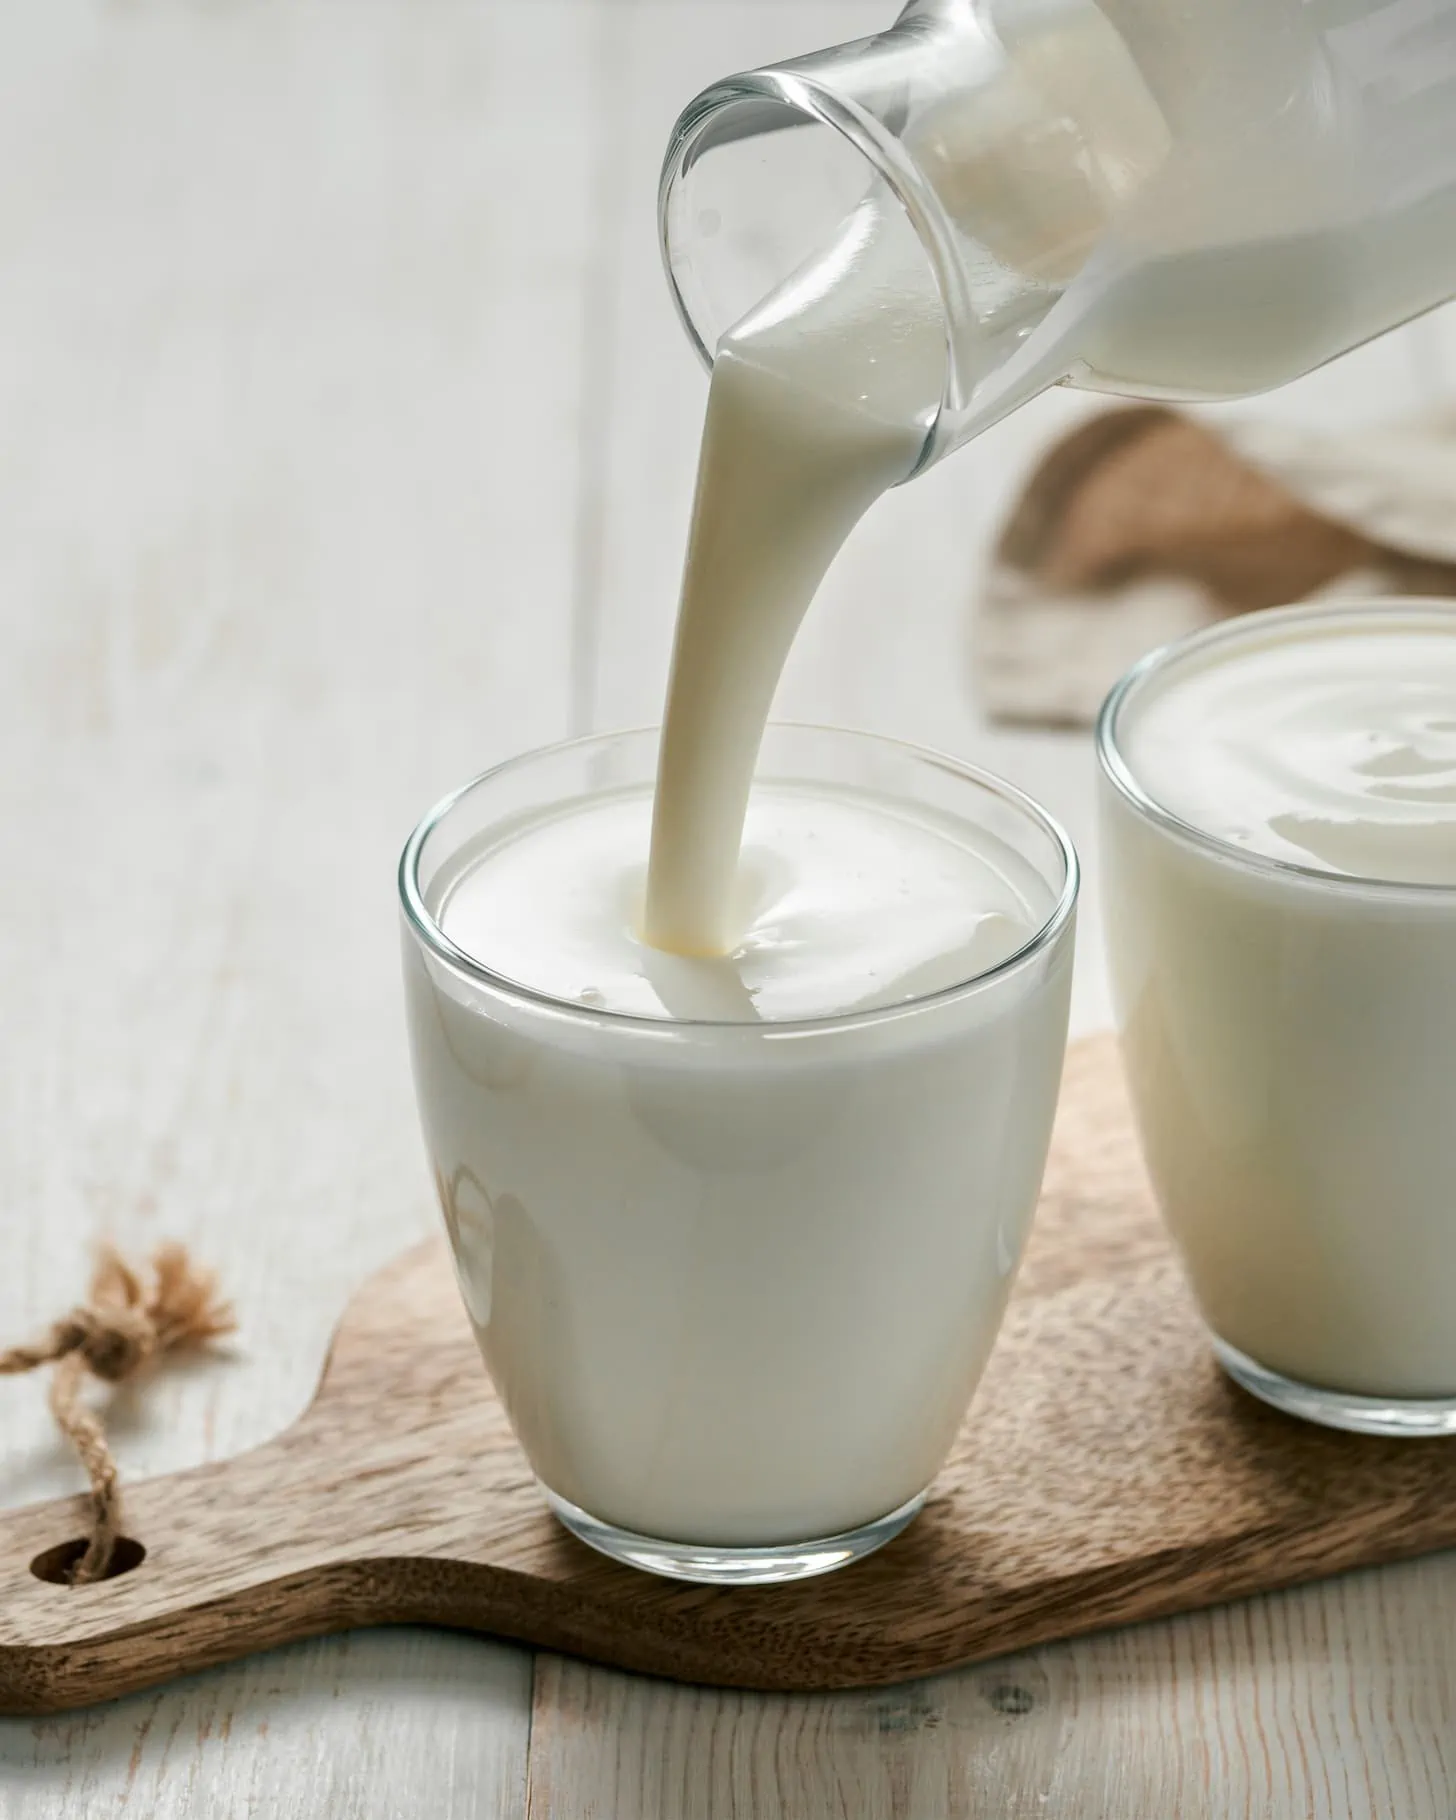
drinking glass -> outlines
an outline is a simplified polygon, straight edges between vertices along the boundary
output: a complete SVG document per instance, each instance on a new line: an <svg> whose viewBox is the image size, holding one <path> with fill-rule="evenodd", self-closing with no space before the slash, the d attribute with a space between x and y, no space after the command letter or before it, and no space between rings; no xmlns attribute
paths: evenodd
<svg viewBox="0 0 1456 1820"><path fill-rule="evenodd" d="M438 804L410 837L400 868L407 1011L418 1103L464 1303L513 1427L553 1511L575 1535L614 1558L663 1574L711 1583L770 1582L826 1571L871 1551L909 1523L949 1450L996 1335L1038 1195L1057 1094L1068 1015L1079 867L1070 841L1041 809L1009 785L950 759L864 734L778 726L764 740L758 780L819 787L941 828L971 827L1002 842L1043 901L1038 925L1015 954L973 978L899 1004L796 1021L666 1021L557 999L493 971L489 954L465 954L442 928L441 910L455 882L511 827L602 794L647 796L655 774L656 732L607 735L534 753L489 772Z"/></svg>
<svg viewBox="0 0 1456 1820"><path fill-rule="evenodd" d="M1335 1427L1394 1436L1456 1433L1456 887L1349 876L1257 854L1186 823L1159 801L1156 779L1139 774L1127 741L1141 708L1183 670L1260 643L1406 625L1456 635L1456 606L1416 600L1292 608L1249 616L1149 655L1110 694L1099 723L1101 853L1109 965L1124 1057L1148 1170L1221 1364L1246 1389L1285 1411Z"/></svg>

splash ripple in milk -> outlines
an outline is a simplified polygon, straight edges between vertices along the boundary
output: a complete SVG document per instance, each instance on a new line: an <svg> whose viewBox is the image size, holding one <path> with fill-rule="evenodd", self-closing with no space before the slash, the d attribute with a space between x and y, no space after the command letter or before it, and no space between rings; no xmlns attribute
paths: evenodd
<svg viewBox="0 0 1456 1820"><path fill-rule="evenodd" d="M676 956L653 948L640 937L643 873L651 806L647 792L593 798L513 831L465 874L438 911L445 933L468 953L489 953L492 970L569 1003L645 1017L774 1022L888 1007L956 986L997 965L1030 940L1052 909L1050 894L1027 862L986 831L864 793L768 783L754 792L742 855L730 893L731 949L720 957Z"/></svg>
<svg viewBox="0 0 1456 1820"><path fill-rule="evenodd" d="M1138 789L1218 844L1208 845L1163 828L1109 783L1103 790L1103 855L1109 959L1144 1145L1160 1201L1214 1333L1263 1367L1306 1384L1375 1398L1456 1398L1456 1072L1451 1067L1456 1018L1456 610L1412 602L1270 614L1193 644L1134 684L1117 710L1110 738Z"/></svg>

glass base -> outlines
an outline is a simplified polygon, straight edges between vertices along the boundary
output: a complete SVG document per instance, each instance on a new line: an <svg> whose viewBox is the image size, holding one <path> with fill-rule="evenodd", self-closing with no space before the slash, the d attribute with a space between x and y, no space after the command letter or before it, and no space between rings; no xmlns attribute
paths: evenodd
<svg viewBox="0 0 1456 1820"><path fill-rule="evenodd" d="M1217 1360L1228 1376L1251 1395L1283 1412L1326 1427L1374 1436L1420 1438L1456 1435L1456 1398L1426 1399L1375 1398L1314 1386L1286 1377L1263 1366L1213 1335L1212 1342Z"/></svg>
<svg viewBox="0 0 1456 1820"><path fill-rule="evenodd" d="M902 1531L920 1511L927 1494L923 1491L890 1513L856 1529L820 1539L756 1547L721 1547L652 1539L601 1521L543 1487L548 1502L557 1519L582 1542L615 1561L664 1577L710 1586L772 1585L808 1578L839 1569L878 1550Z"/></svg>

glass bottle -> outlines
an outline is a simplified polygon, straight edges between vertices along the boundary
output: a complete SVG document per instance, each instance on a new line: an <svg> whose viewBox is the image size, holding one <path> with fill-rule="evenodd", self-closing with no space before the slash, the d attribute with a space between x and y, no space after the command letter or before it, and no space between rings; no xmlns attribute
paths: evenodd
<svg viewBox="0 0 1456 1820"><path fill-rule="evenodd" d="M878 196L903 263L944 325L944 371L938 401L927 409L918 471L1050 384L1185 401L1232 397L1272 388L1456 294L1456 0L913 0L885 33L716 82L684 110L671 137L661 179L660 224L667 271L685 327L709 362L723 334L800 268L831 257L857 207Z"/></svg>

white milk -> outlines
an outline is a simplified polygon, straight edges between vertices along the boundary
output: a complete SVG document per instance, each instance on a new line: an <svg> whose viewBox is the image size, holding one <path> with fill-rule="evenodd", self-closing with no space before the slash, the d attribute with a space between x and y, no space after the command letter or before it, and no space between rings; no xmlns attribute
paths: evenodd
<svg viewBox="0 0 1456 1820"><path fill-rule="evenodd" d="M709 1546L775 1545L857 1529L919 1498L945 1458L996 1334L1038 1192L1061 1068L1071 971L1070 892L1064 850L1023 810L928 760L859 736L770 729L771 773L756 786L735 898L738 942L726 958L664 956L637 934L651 803L652 738L638 735L639 780L572 799L569 778L543 785L540 809L495 811L487 779L456 812L480 833L423 877L424 901L446 938L505 978L473 979L425 946L406 944L410 1025L420 1105L464 1295L488 1364L532 1465L549 1491L600 1520L653 1537ZM860 785L813 754L884 754L885 775ZM592 772L591 748L521 762ZM1055 933L997 972L1055 916Z"/></svg>
<svg viewBox="0 0 1456 1820"><path fill-rule="evenodd" d="M741 323L719 349L711 380L663 732L644 928L652 945L683 954L722 954L732 943L733 881L755 759L783 664L813 593L850 530L874 499L909 473L920 451L943 378L945 338L920 249L896 206L874 195L849 219L838 242Z"/></svg>
<svg viewBox="0 0 1456 1820"><path fill-rule="evenodd" d="M1456 1397L1456 609L1401 603L1269 614L1201 639L1130 687L1108 729L1126 778L1160 808L1213 839L1190 839L1139 809L1120 788L1104 786L1104 871L1110 960L1144 1144L1157 1191L1207 1320L1220 1339L1266 1368L1309 1384L1380 1398Z"/></svg>

